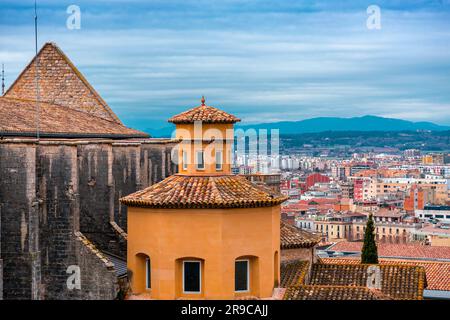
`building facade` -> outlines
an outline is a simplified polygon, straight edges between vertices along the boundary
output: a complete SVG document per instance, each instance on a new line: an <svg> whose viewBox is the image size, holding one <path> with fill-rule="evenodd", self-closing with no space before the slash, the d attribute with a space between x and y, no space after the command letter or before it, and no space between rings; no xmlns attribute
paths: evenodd
<svg viewBox="0 0 450 320"><path fill-rule="evenodd" d="M233 299L246 296L265 298L271 297L279 282L280 272L280 204L288 198L267 187L251 183L244 177L231 174L231 162L230 151L233 140L225 138L233 135L233 124L239 119L218 109L206 105L204 98L201 105L171 118L169 121L176 124L176 136L182 141L178 146L178 173L153 186L122 198L121 202L128 206L128 269L132 272L131 287L133 295L147 296L152 299L173 299L182 298L205 299Z"/></svg>

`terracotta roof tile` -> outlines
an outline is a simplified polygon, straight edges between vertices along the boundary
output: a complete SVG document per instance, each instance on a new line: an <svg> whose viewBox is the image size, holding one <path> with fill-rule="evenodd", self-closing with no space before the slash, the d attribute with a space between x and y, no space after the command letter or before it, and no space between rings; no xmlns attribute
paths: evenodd
<svg viewBox="0 0 450 320"><path fill-rule="evenodd" d="M261 207L278 205L288 198L273 191L269 188L264 186L254 184L243 177L234 175L214 176L198 176L172 175L164 180L145 189L134 193L120 199L122 203L128 206L163 208L231 208L254 207Z"/></svg>
<svg viewBox="0 0 450 320"><path fill-rule="evenodd" d="M314 263L309 269L309 262L298 260L293 260L281 263L281 280L280 287L287 288L284 299L289 300L366 300L379 299L383 300L392 299L423 299L423 291L427 284L424 267L419 266L414 266L397 264L387 265L379 265L381 272L381 290L371 288L367 288L368 268L371 265L341 261L337 264L329 263Z"/></svg>
<svg viewBox="0 0 450 320"><path fill-rule="evenodd" d="M240 121L240 119L219 109L215 108L211 106L204 105L204 100L202 100L202 105L196 107L188 110L172 117L168 121L176 124L187 123L193 123L196 121L201 121L204 123L235 123Z"/></svg>
<svg viewBox="0 0 450 320"><path fill-rule="evenodd" d="M59 105L76 110L81 111L121 124L119 119L110 108L69 59L55 43L46 43L41 49L38 54L39 66L39 87L40 101ZM27 65L27 66L7 91L4 96L6 97L30 100L36 100L36 93L35 76L36 70L35 65L35 58Z"/></svg>
<svg viewBox="0 0 450 320"><path fill-rule="evenodd" d="M420 266L390 265L384 265L379 265L381 272L381 291L387 295L394 299L421 299L423 296L423 291L426 284L425 269ZM367 283L368 274L367 270L370 265L366 264L333 264L315 263L312 267L311 274L309 280L310 285L350 286L358 286L365 287Z"/></svg>
<svg viewBox="0 0 450 320"><path fill-rule="evenodd" d="M364 287L336 286L321 286L304 285L300 286L294 286L287 288L284 298L284 300L381 300L390 299L387 297L384 298L376 294L374 290Z"/></svg>
<svg viewBox="0 0 450 320"><path fill-rule="evenodd" d="M41 136L71 137L118 137L122 138L139 137L148 137L148 134L129 128L115 122L104 119L82 112L65 107L46 103L39 103L40 115L39 119ZM0 118L0 136L4 135L15 136L36 136L36 102L25 100L0 97L0 112L2 116Z"/></svg>
<svg viewBox="0 0 450 320"><path fill-rule="evenodd" d="M298 228L282 220L281 221L280 235L281 239L281 249L304 248L308 248L314 246L321 241L321 236Z"/></svg>
<svg viewBox="0 0 450 320"><path fill-rule="evenodd" d="M384 259L379 259L380 265L398 265L417 266L421 266L425 268L426 278L427 284L426 289L431 290L435 290L450 291L450 262L421 261L417 260ZM324 263L341 264L359 264L360 262L359 258L350 258L323 258L320 260Z"/></svg>
<svg viewBox="0 0 450 320"><path fill-rule="evenodd" d="M308 272L309 266L309 262L300 260L293 260L289 261L282 261L280 265L280 272L281 276L280 285L281 288L287 288L291 286L297 286L305 283L305 278Z"/></svg>
<svg viewBox="0 0 450 320"><path fill-rule="evenodd" d="M450 259L450 247L438 246L428 246L416 244L400 244L378 243L378 255L381 257L404 257L422 259ZM335 244L327 250L342 252L361 252L362 246L362 242L354 242L345 241Z"/></svg>

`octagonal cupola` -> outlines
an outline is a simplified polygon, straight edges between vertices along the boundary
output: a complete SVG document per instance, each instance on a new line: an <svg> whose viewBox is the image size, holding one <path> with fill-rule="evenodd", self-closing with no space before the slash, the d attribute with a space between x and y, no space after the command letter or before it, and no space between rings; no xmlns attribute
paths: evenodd
<svg viewBox="0 0 450 320"><path fill-rule="evenodd" d="M231 174L232 153L234 131L233 128L234 123L239 122L240 119L224 111L211 106L206 105L206 101L203 96L200 105L172 117L168 121L176 125L176 138L181 140L178 150L178 173L188 175L227 175Z"/></svg>

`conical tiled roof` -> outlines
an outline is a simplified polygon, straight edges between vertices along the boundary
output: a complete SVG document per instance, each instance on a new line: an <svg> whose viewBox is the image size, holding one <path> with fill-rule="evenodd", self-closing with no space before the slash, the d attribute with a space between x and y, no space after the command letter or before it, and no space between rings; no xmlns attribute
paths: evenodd
<svg viewBox="0 0 450 320"><path fill-rule="evenodd" d="M168 121L176 124L189 123L193 123L196 121L201 121L204 123L235 123L240 121L240 119L226 112L211 106L206 106L204 96L201 101L202 103L201 105L181 113L172 117Z"/></svg>
<svg viewBox="0 0 450 320"><path fill-rule="evenodd" d="M128 206L140 207L163 208L234 208L257 207L264 207L277 205L288 199L284 195L277 193L266 187L254 184L243 177L234 175L214 176L199 176L173 175L160 182L145 189L134 193L120 199L122 203Z"/></svg>
<svg viewBox="0 0 450 320"><path fill-rule="evenodd" d="M40 101L58 105L69 108L88 113L95 116L121 124L119 119L106 103L84 77L57 45L53 43L46 43L38 53L39 69L39 89ZM11 98L30 100L36 100L36 85L35 80L36 66L36 58L34 58L23 71L3 96Z"/></svg>

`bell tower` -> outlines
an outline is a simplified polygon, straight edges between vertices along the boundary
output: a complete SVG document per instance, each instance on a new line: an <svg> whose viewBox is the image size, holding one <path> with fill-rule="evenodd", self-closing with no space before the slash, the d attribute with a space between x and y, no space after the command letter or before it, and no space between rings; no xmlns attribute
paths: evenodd
<svg viewBox="0 0 450 320"><path fill-rule="evenodd" d="M176 125L176 138L181 140L178 152L178 172L182 175L198 175L202 176L221 175L231 175L233 138L234 134L234 123L241 121L234 116L211 106L206 105L206 101L203 96L201 100L201 105L186 111L167 120Z"/></svg>

